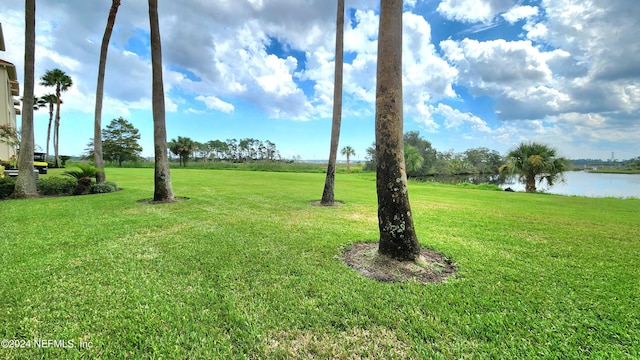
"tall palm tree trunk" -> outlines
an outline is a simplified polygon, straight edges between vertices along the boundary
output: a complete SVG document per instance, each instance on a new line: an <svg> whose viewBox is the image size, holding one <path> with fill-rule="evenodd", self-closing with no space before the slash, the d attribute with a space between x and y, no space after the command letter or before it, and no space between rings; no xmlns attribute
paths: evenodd
<svg viewBox="0 0 640 360"><path fill-rule="evenodd" d="M420 255L420 246L414 228L408 194L403 149L403 105L402 82L402 20L403 0L381 0L380 20L378 42L378 55L376 95L376 141L377 185L379 229L380 233L379 253L400 260L414 260Z"/></svg>
<svg viewBox="0 0 640 360"><path fill-rule="evenodd" d="M117 13L118 8L120 5L120 0L112 0L112 4L109 12L108 19L102 41L101 48L97 83L94 124L94 166L99 169L104 169L103 150L102 146L101 123L101 117L103 101L105 71L109 44ZM104 183L106 179L105 171L101 171L96 174L96 183Z"/></svg>
<svg viewBox="0 0 640 360"><path fill-rule="evenodd" d="M54 168L60 168L59 153L59 135L60 119L61 91L60 84L56 88L57 105L55 118L54 131L53 141L54 151Z"/></svg>
<svg viewBox="0 0 640 360"><path fill-rule="evenodd" d="M51 129L53 120L54 106L54 105L51 101L49 104L49 115L48 130L47 135L46 146L45 161L47 161L48 163L49 157L49 149L51 134Z"/></svg>
<svg viewBox="0 0 640 360"><path fill-rule="evenodd" d="M154 201L174 201L174 197L170 175L168 156L167 151L166 128L165 109L162 66L162 56L158 14L157 9L157 0L148 0L151 38L152 76L152 100L154 131L154 146L155 162L154 185Z"/></svg>
<svg viewBox="0 0 640 360"><path fill-rule="evenodd" d="M36 182L34 173L33 154L34 150L33 107L35 79L34 73L35 61L35 22L36 0L26 0L25 5L25 47L24 68L24 89L23 98L21 139L20 148L21 155L18 160L19 173L15 185L13 196L17 198L25 198L37 196Z"/></svg>
<svg viewBox="0 0 640 360"><path fill-rule="evenodd" d="M321 201L321 205L333 205L334 201L335 173L341 123L342 108L343 76L344 20L344 0L338 0L336 27L335 65L334 80L334 92L333 113L331 137L329 162L328 163L324 189Z"/></svg>

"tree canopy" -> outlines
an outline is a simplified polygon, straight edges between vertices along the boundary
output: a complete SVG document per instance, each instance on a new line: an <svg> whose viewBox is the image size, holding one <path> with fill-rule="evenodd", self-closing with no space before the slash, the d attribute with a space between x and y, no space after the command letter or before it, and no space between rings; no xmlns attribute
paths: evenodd
<svg viewBox="0 0 640 360"><path fill-rule="evenodd" d="M189 157L193 153L196 148L196 144L191 138L178 136L177 139L173 139L166 144L171 152L179 157L180 164L185 167Z"/></svg>
<svg viewBox="0 0 640 360"><path fill-rule="evenodd" d="M557 155L556 150L544 144L532 142L522 143L508 153L507 158L507 163L500 167L500 172L518 176L519 181L524 183L527 192L536 192L536 182L543 183L541 182L546 181L550 187L559 180L564 180L562 173L568 169L568 161L564 158Z"/></svg>
<svg viewBox="0 0 640 360"><path fill-rule="evenodd" d="M123 161L134 161L138 159L143 149L138 143L140 138L139 130L121 116L120 118L112 120L110 124L103 130L102 135L103 156L106 161L115 162L121 167Z"/></svg>
<svg viewBox="0 0 640 360"><path fill-rule="evenodd" d="M430 175L458 175L477 174L494 175L499 173L499 168L504 162L503 156L495 150L491 150L485 147L475 148L469 149L461 153L456 153L452 150L444 151L439 151L435 149L429 141L421 137L418 131L410 131L403 134L406 169L408 177L422 177ZM373 171L376 167L375 159L376 155L375 142L371 147L367 148L367 162L365 166L365 170Z"/></svg>

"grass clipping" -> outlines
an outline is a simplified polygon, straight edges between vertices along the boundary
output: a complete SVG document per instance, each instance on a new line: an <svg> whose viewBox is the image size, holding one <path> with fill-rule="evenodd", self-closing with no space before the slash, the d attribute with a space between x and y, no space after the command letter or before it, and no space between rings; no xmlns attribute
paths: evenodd
<svg viewBox="0 0 640 360"><path fill-rule="evenodd" d="M444 282L447 278L456 273L456 265L443 255L432 250L426 249L421 249L420 257L415 261L400 261L378 254L378 243L357 243L344 251L344 259L345 263L359 273L366 277L383 282L404 282L412 280L417 281L424 284Z"/></svg>

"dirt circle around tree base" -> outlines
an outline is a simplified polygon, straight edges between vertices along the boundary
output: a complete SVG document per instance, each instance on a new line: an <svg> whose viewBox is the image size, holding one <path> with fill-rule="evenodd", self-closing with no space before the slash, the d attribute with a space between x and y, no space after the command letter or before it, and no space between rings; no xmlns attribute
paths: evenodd
<svg viewBox="0 0 640 360"><path fill-rule="evenodd" d="M152 199L146 199L138 200L137 203L142 204L151 205L164 204L173 203L190 200L190 198L186 197L175 197L173 201L155 201Z"/></svg>
<svg viewBox="0 0 640 360"><path fill-rule="evenodd" d="M314 206L318 206L325 207L323 206L329 207L336 206L340 206L344 205L344 201L336 200L334 200L334 202L330 204L323 204L321 200L316 200L309 202L309 205Z"/></svg>
<svg viewBox="0 0 640 360"><path fill-rule="evenodd" d="M449 259L442 254L429 249L421 249L421 253L419 259L415 261L400 261L378 254L378 243L369 243L355 243L349 248L344 251L344 260L345 264L352 268L358 273L368 278L383 282L405 282L413 280L425 284L445 282L448 278L456 273L456 265Z"/></svg>

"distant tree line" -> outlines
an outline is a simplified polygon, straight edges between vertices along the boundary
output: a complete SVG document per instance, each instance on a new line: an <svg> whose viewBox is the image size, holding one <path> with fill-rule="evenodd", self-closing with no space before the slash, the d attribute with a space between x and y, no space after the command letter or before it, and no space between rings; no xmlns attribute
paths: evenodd
<svg viewBox="0 0 640 360"><path fill-rule="evenodd" d="M435 149L429 141L421 137L418 131L412 131L404 134L403 139L407 176L412 177L421 177L435 175L499 174L500 166L504 164L505 160L502 155L496 151L484 147L469 149L461 153L454 153L452 150L441 152ZM374 144L367 149L365 170L375 171L376 167L375 158L376 150Z"/></svg>
<svg viewBox="0 0 640 360"><path fill-rule="evenodd" d="M640 168L640 156L626 160L611 159L607 160L597 159L577 159L571 160L571 164L575 167L627 167L636 169Z"/></svg>
<svg viewBox="0 0 640 360"><path fill-rule="evenodd" d="M178 157L181 165L185 166L188 161L192 159L196 161L223 161L238 162L261 161L277 161L281 160L280 154L276 147L276 144L268 140L264 141L252 138L219 140L212 140L205 142L194 141L187 137L179 136L168 143L168 147L171 152Z"/></svg>

